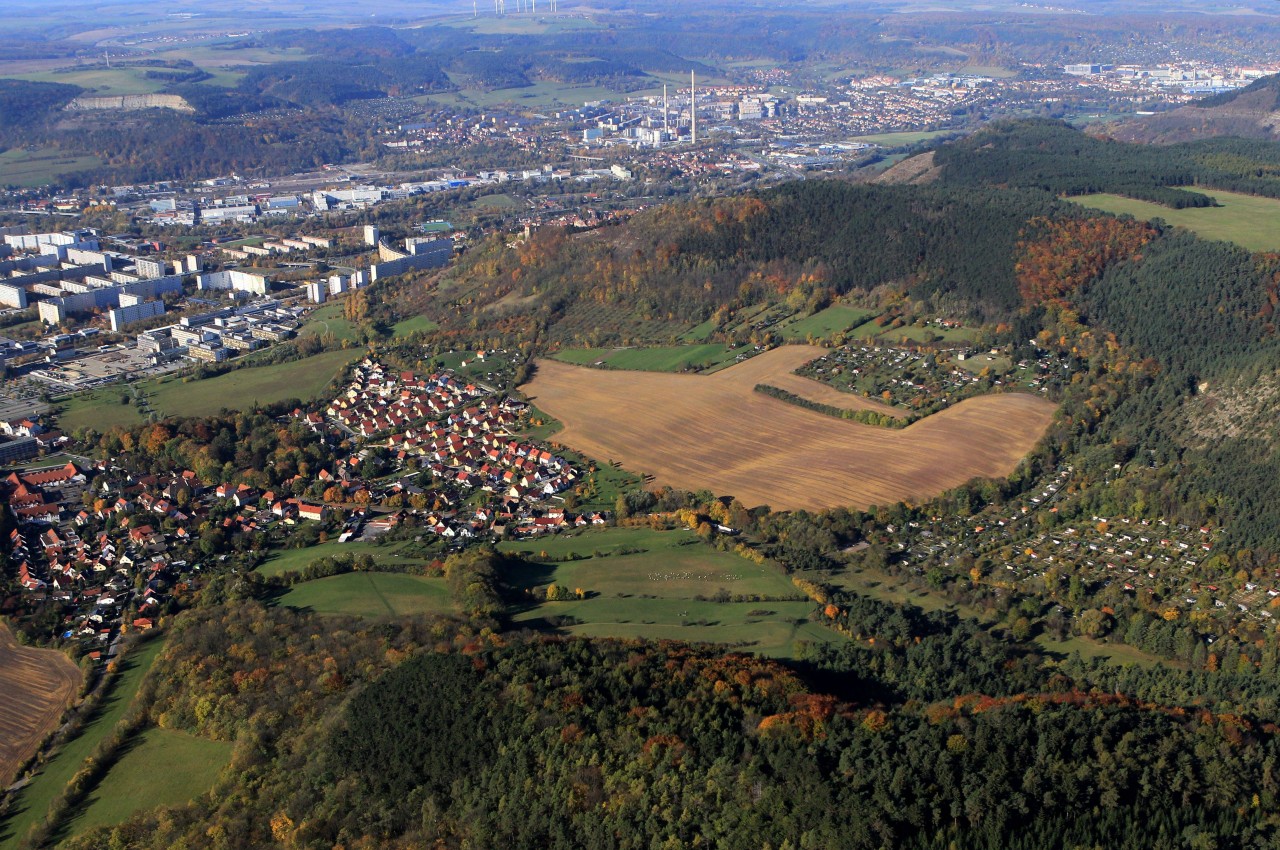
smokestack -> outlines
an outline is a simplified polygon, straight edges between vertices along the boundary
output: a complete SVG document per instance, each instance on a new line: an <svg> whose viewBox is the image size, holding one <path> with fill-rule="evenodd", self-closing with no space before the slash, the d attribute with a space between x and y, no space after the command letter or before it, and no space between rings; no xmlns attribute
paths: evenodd
<svg viewBox="0 0 1280 850"><path fill-rule="evenodd" d="M666 139L669 131L668 118L668 105L667 84L664 83L663 106L663 122L664 142Z"/></svg>
<svg viewBox="0 0 1280 850"><path fill-rule="evenodd" d="M691 144L696 146L697 141L696 124L696 81L695 72L691 70Z"/></svg>

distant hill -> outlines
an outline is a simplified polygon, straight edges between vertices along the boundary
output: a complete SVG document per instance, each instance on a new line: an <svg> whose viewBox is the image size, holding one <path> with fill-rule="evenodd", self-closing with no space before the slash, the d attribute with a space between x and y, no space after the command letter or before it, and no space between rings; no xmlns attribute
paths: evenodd
<svg viewBox="0 0 1280 850"><path fill-rule="evenodd" d="M1207 98L1172 111L1105 126L1094 127L1091 132L1124 141L1165 144L1224 136L1280 140L1280 75L1273 75L1259 80L1245 88Z"/></svg>

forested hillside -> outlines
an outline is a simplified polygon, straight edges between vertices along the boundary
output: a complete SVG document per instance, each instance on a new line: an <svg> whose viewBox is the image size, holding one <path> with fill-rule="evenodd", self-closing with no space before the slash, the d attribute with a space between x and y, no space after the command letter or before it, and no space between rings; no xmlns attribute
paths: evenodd
<svg viewBox="0 0 1280 850"><path fill-rule="evenodd" d="M1089 692L1090 678L1111 686L1104 671L1013 673L989 669L996 690L980 696L955 652L971 637L953 637L918 612L856 607L841 616L877 645L822 652L813 663L844 683L842 699L815 691L793 672L769 662L676 644L573 640L468 638L465 624L440 622L370 633L340 621L310 648L290 636L309 624L296 616L252 606L188 616L173 636L154 688L151 716L165 726L240 742L218 789L188 808L150 815L70 841L70 848L206 846L371 847L647 848L652 846L913 848L1176 847L1257 848L1276 838L1276 788L1270 765L1280 753L1274 727L1230 711L1186 711L1187 702ZM961 678L895 694L891 682L925 681L950 669ZM299 685L313 690L286 714L281 711ZM413 648L428 631L439 638L433 651ZM273 650L278 639L296 648L286 656Z"/></svg>

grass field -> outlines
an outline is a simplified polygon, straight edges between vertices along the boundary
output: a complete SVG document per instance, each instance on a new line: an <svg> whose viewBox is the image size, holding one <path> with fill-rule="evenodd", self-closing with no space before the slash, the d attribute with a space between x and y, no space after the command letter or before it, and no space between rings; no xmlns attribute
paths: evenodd
<svg viewBox="0 0 1280 850"><path fill-rule="evenodd" d="M97 711L77 737L65 744L37 775L16 797L9 816L0 826L0 850L13 850L32 825L42 818L53 800L61 792L106 735L110 733L120 721L163 646L163 640L152 640L133 651L123 664L121 672Z"/></svg>
<svg viewBox="0 0 1280 850"><path fill-rule="evenodd" d="M810 336L819 339L828 337L835 333L857 327L877 314L872 311L841 305L833 305L810 316L791 322L780 327L780 332L785 339L805 340Z"/></svg>
<svg viewBox="0 0 1280 850"><path fill-rule="evenodd" d="M332 333L337 341L358 341L360 336L355 327L344 316L344 303L339 300L327 303L317 308L308 315L306 323L299 329L299 335Z"/></svg>
<svg viewBox="0 0 1280 850"><path fill-rule="evenodd" d="M955 130L943 130L941 131L896 132L853 137L850 141L870 143L889 148L919 143L956 132Z"/></svg>
<svg viewBox="0 0 1280 850"><path fill-rule="evenodd" d="M152 728L142 733L131 745L77 812L67 823L63 832L68 836L74 836L93 828L121 823L136 812L162 806L181 805L211 790L218 774L230 760L232 744L195 737L180 731Z"/></svg>
<svg viewBox="0 0 1280 850"><path fill-rule="evenodd" d="M32 150L15 148L0 153L0 186L14 186L26 188L37 187L52 183L69 173L100 167L103 163L97 156L80 155L52 149L38 149Z"/></svg>
<svg viewBox="0 0 1280 850"><path fill-rule="evenodd" d="M79 669L64 655L57 651L19 646L9 628L0 621L0 789L7 787L14 779L20 766L35 753L44 737L56 727L63 712L78 692L82 679Z"/></svg>
<svg viewBox="0 0 1280 850"><path fill-rule="evenodd" d="M958 342L970 342L977 337L977 330L973 328L944 328L935 326L925 327L907 325L903 327L887 329L879 334L879 338L885 341L897 343L903 340L924 343L940 341L949 343Z"/></svg>
<svg viewBox="0 0 1280 850"><path fill-rule="evenodd" d="M613 369L664 372L677 372L692 367L704 371L709 371L733 362L744 349L740 347L731 349L722 343L648 348L603 349L567 349L553 354L554 359L578 365L603 365Z"/></svg>
<svg viewBox="0 0 1280 850"><path fill-rule="evenodd" d="M407 318L393 325L392 330L393 336L398 338L416 332L422 332L434 330L439 327L438 323L425 316L420 315Z"/></svg>
<svg viewBox="0 0 1280 850"><path fill-rule="evenodd" d="M780 571L710 547L689 531L656 531L646 528L611 528L547 539L503 542L498 548L526 559L503 577L514 588L538 589L553 583L587 592L587 598L560 602L535 602L513 614L516 624L544 626L549 618L571 617L579 622L566 628L573 634L608 637L667 639L730 644L773 656L794 656L798 640L833 640L834 634L808 619L814 607L811 601L717 602L694 598L709 597L724 589L731 595L794 597L799 592ZM573 554L584 560L553 561Z"/></svg>
<svg viewBox="0 0 1280 850"><path fill-rule="evenodd" d="M278 599L278 604L322 614L338 614L373 617L452 612L452 605L444 579L400 574L358 572L329 577L297 585Z"/></svg>
<svg viewBox="0 0 1280 850"><path fill-rule="evenodd" d="M306 548L276 550L256 570L263 575L271 577L293 570L301 570L317 559L338 554L363 555L371 555L379 564L396 565L419 565L424 563L422 559L398 554L402 546L390 545L380 546L374 543L364 542L352 542L346 543L330 542Z"/></svg>
<svg viewBox="0 0 1280 850"><path fill-rule="evenodd" d="M713 319L709 319L692 328L680 335L679 340L683 342L692 343L698 343L705 342L707 338L717 329L717 322Z"/></svg>
<svg viewBox="0 0 1280 850"><path fill-rule="evenodd" d="M1217 207L1177 210L1157 204L1110 194L1098 194L1075 197L1070 199L1084 206L1119 215L1129 214L1139 219L1159 218L1171 224L1188 228L1204 238L1234 242L1252 251L1280 251L1280 200L1229 192L1191 187L1193 191L1213 197L1221 206Z"/></svg>
<svg viewBox="0 0 1280 850"><path fill-rule="evenodd" d="M137 385L138 392L146 398L152 410L163 416L202 416L215 414L224 409L246 409L256 404L267 404L295 397L305 400L316 398L347 364L363 356L360 349L325 352L302 360L257 367L244 367L216 377L185 383L179 378L146 381ZM142 423L144 418L137 404L123 405L119 403L120 395L128 390L122 386L103 388L68 400L58 418L61 427L68 431L89 426L101 430L117 425L126 427Z"/></svg>
<svg viewBox="0 0 1280 850"><path fill-rule="evenodd" d="M720 495L734 495L750 506L767 504L776 509L819 509L837 506L867 506L929 497L978 476L1005 476L1034 445L1051 421L1055 405L1030 395L1007 393L969 399L897 431L829 417L753 391L757 384L784 381L797 367L826 351L812 346L786 346L763 354L711 376L591 370L549 360L541 361L535 379L523 388L534 403L566 425L556 440L592 457L619 460L631 471L654 476L654 482L694 490L708 486Z"/></svg>
<svg viewBox="0 0 1280 850"><path fill-rule="evenodd" d="M104 67L81 70L41 72L17 75L27 80L75 85L85 89L84 96L113 96L135 94L149 94L161 91L168 84L165 80L149 79L145 76L147 69L142 67Z"/></svg>

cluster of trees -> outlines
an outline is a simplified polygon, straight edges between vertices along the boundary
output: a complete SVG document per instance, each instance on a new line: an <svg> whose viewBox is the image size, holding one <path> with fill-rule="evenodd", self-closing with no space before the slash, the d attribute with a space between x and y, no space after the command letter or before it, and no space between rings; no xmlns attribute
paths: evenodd
<svg viewBox="0 0 1280 850"><path fill-rule="evenodd" d="M934 157L944 183L955 186L1036 188L1056 194L1076 195L1100 192L1123 194L1176 208L1213 205L1209 196L1175 187L1196 186L1280 197L1279 149L1271 142L1238 138L1221 138L1163 146L1159 148L1095 138L1057 121L1038 120L1007 122L963 140L937 148Z"/></svg>
<svg viewBox="0 0 1280 850"><path fill-rule="evenodd" d="M160 848L196 841L206 846L367 847L391 845L630 848L707 844L720 847L985 848L1179 846L1229 848L1264 846L1277 837L1277 785L1270 767L1280 752L1276 731L1241 712L1196 711L1079 687L1088 676L1125 677L1151 693L1162 687L1154 673L1101 671L1073 661L1081 677L1012 672L1005 688L986 694L966 689L984 677L999 683L1002 657L983 662L976 652L913 649L912 633L956 647L944 624L913 611L896 627L893 614L860 609L850 617L903 635L893 649L825 653L815 660L819 673L843 681L845 700L817 692L776 663L670 643L471 637L461 623L357 629L344 620L317 632L302 615L251 606L184 616L158 669L153 710L165 725L238 742L217 791L184 808L145 814L72 840L68 847ZM912 666L896 669L874 658L914 652ZM905 701L885 684L891 679L918 696ZM990 674L953 671L980 662ZM1038 689L1016 693L1020 680Z"/></svg>

